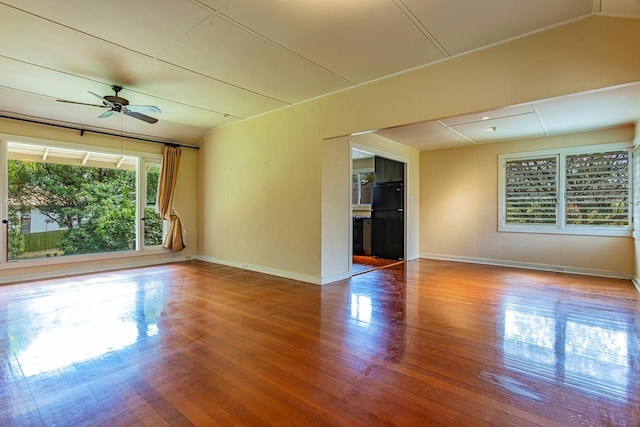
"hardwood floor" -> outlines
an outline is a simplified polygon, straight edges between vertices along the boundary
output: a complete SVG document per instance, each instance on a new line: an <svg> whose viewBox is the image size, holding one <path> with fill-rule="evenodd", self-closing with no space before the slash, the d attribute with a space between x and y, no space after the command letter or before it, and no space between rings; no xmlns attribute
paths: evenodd
<svg viewBox="0 0 640 427"><path fill-rule="evenodd" d="M385 268L391 265L399 264L405 262L403 261L386 259L369 256L359 255L352 255L352 275L362 274L373 270L381 268Z"/></svg>
<svg viewBox="0 0 640 427"><path fill-rule="evenodd" d="M204 425L350 426L407 425L479 426L486 425L583 425L640 426L640 295L629 281L419 259L321 287L198 261L0 287L0 426L48 425L171 426Z"/></svg>

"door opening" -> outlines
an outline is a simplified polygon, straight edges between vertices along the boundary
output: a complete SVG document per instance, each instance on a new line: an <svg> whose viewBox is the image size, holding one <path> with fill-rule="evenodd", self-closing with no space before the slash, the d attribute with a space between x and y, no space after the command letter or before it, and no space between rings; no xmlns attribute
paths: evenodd
<svg viewBox="0 0 640 427"><path fill-rule="evenodd" d="M352 148L352 236L351 273L355 275L401 262L405 259L405 163Z"/></svg>

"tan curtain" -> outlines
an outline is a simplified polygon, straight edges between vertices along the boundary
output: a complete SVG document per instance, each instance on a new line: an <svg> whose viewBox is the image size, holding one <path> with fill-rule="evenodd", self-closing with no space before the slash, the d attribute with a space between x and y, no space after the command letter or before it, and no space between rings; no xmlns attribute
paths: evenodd
<svg viewBox="0 0 640 427"><path fill-rule="evenodd" d="M185 247L183 240L183 229L181 221L178 215L172 210L173 202L173 198L177 180L177 176L181 153L181 149L177 147L164 146L163 151L163 158L160 178L159 183L157 203L160 214L163 219L169 221L169 228L165 239L162 246L175 252L182 251Z"/></svg>

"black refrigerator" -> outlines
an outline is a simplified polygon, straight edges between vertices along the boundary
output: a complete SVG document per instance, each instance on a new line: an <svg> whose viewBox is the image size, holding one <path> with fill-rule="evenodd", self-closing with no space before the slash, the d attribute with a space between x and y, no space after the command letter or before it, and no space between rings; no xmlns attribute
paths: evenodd
<svg viewBox="0 0 640 427"><path fill-rule="evenodd" d="M404 256L404 187L402 182L387 182L383 183L378 183L372 187L371 251L373 256L381 258L403 260Z"/></svg>

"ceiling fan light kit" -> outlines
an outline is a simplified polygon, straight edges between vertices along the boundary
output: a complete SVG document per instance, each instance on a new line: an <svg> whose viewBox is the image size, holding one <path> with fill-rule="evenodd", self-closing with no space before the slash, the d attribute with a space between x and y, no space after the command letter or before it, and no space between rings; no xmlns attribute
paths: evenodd
<svg viewBox="0 0 640 427"><path fill-rule="evenodd" d="M98 118L105 118L117 113L121 113L126 115L146 122L151 124L155 123L159 120L157 119L142 113L155 113L160 115L161 111L158 107L149 105L130 105L128 100L119 96L119 92L123 89L121 86L113 85L112 88L116 94L114 95L101 96L88 90L88 92L92 95L99 99L102 103L101 105L97 104L91 104L65 100L56 100L61 102L98 107L101 108L108 108L108 110L98 116Z"/></svg>

